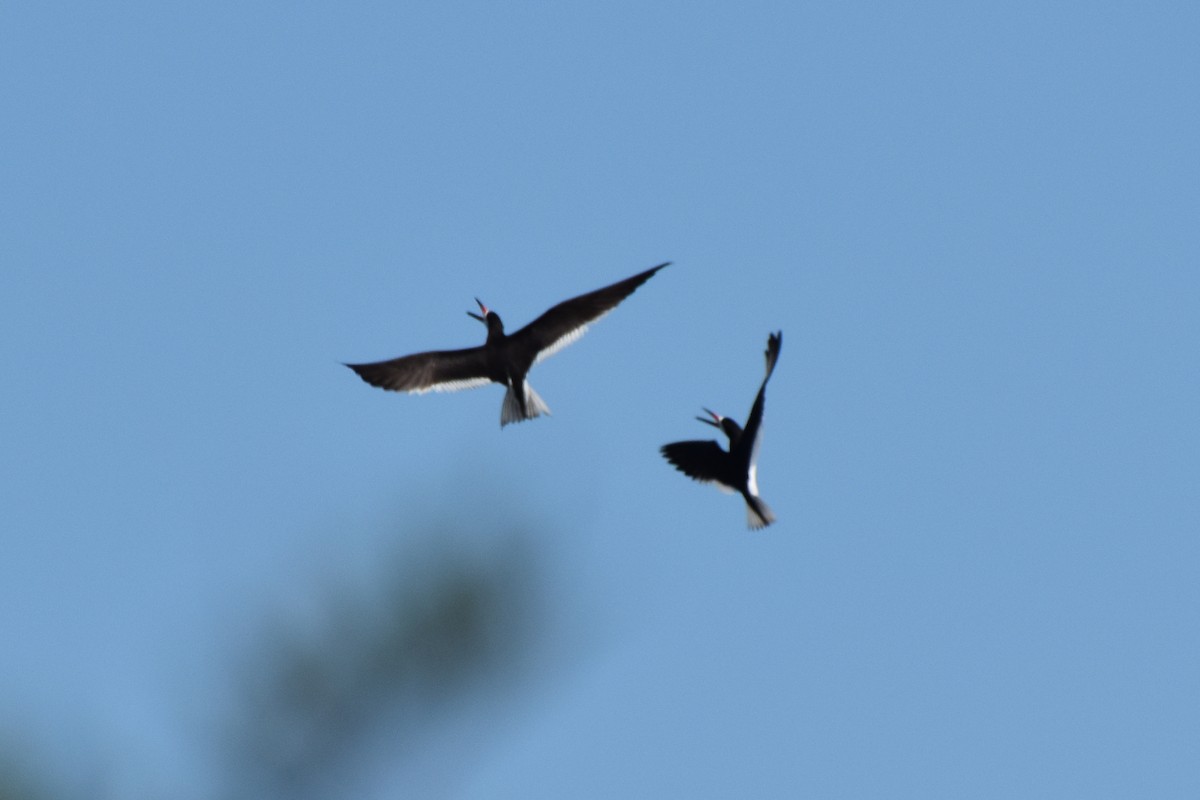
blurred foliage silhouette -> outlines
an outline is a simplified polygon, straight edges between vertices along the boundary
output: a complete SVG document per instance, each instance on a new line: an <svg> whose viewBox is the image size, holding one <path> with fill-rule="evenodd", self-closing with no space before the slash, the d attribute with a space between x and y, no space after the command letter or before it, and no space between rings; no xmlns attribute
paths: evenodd
<svg viewBox="0 0 1200 800"><path fill-rule="evenodd" d="M413 756L429 732L438 729L455 708L472 710L467 724L491 726L488 698L507 698L532 661L530 651L541 619L533 594L536 572L527 543L529 527L466 532L464 528L432 528L428 537L387 537L381 545L393 556L376 560L351 581L344 559L332 558L320 563L321 578L300 587L304 611L281 620L252 622L257 635L235 649L228 689L221 698L206 698L206 714L217 724L197 766L213 784L210 788L179 775L165 777L178 788L165 796L161 790L134 790L134 796L192 798L220 796L258 799L375 796ZM0 800L60 800L64 798L129 796L127 791L86 784L90 764L52 764L49 758L35 759L27 742L16 736L0 741ZM139 764L124 764L137 774Z"/></svg>
<svg viewBox="0 0 1200 800"><path fill-rule="evenodd" d="M63 796L51 788L50 777L43 766L35 761L29 747L11 732L6 730L0 738L0 800L50 800Z"/></svg>
<svg viewBox="0 0 1200 800"><path fill-rule="evenodd" d="M0 800L48 800L52 796L43 789L35 785L33 778L17 767L6 763L0 765Z"/></svg>
<svg viewBox="0 0 1200 800"><path fill-rule="evenodd" d="M262 637L259 651L250 654L225 740L229 748L233 797L338 797L361 779L363 754L383 752L390 761L401 762L423 726L431 724L441 705L477 690L494 691L516 676L534 628L530 555L517 537L505 535L485 546L486 553L465 551L462 536L442 535L437 541L458 543L457 548L438 544L432 553L397 559L369 584L333 586L324 606L299 624L275 625Z"/></svg>

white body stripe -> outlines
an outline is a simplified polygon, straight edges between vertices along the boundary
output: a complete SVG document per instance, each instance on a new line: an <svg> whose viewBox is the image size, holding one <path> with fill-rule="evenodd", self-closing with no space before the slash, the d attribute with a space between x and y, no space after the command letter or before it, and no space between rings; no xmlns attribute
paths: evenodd
<svg viewBox="0 0 1200 800"><path fill-rule="evenodd" d="M762 426L760 422L752 447L748 473L748 487L751 495L758 496L757 477L757 462L760 446L762 439Z"/></svg>
<svg viewBox="0 0 1200 800"><path fill-rule="evenodd" d="M569 331L540 351L535 358L535 364L555 354L582 337L588 330L590 325L594 324L609 314L611 310L601 314L587 323Z"/></svg>
<svg viewBox="0 0 1200 800"><path fill-rule="evenodd" d="M415 394L422 394L430 392L450 392L483 386L491 382L487 377L479 377L445 382L419 388L408 390L408 393Z"/></svg>

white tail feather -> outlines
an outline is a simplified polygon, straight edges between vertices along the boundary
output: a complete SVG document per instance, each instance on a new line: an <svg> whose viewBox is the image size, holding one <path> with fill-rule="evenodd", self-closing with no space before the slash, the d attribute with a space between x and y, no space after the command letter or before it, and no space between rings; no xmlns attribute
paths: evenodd
<svg viewBox="0 0 1200 800"><path fill-rule="evenodd" d="M746 498L746 503L747 523L749 528L754 529L760 529L772 524L775 520L774 514L764 501L759 497L752 495Z"/></svg>
<svg viewBox="0 0 1200 800"><path fill-rule="evenodd" d="M524 418L522 414L519 402L511 387L509 387L506 391L502 405L501 414L501 428L510 423L521 421Z"/></svg>
<svg viewBox="0 0 1200 800"><path fill-rule="evenodd" d="M549 415L551 414L550 410L539 395L533 389L527 382L525 384L526 402L528 418L533 418L544 414Z"/></svg>
<svg viewBox="0 0 1200 800"><path fill-rule="evenodd" d="M523 412L517 396L511 386L507 389L502 405L501 416L501 428L508 424L534 418L543 414L547 415L551 413L548 407L527 382L524 384L525 396L525 411Z"/></svg>

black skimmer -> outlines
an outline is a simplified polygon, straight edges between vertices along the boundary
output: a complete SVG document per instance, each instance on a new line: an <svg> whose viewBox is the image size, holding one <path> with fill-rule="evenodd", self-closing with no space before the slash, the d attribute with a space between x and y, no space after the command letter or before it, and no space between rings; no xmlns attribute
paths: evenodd
<svg viewBox="0 0 1200 800"><path fill-rule="evenodd" d="M725 492L740 492L746 501L748 526L752 529L763 528L775 521L774 514L758 494L757 479L757 460L761 438L761 430L766 386L775 366L781 347L781 331L769 335L766 357L766 373L751 410L744 430L734 420L704 409L712 418L697 417L700 421L721 429L729 439L729 450L725 450L714 440L677 442L665 445L660 449L663 456L681 472L700 482L713 483Z"/></svg>
<svg viewBox="0 0 1200 800"><path fill-rule="evenodd" d="M547 406L526 381L526 375L532 366L576 340L585 333L589 325L600 319L670 262L666 262L614 284L559 303L516 332L507 335L500 317L476 298L481 314L466 312L487 326L487 339L483 345L466 349L424 352L380 362L347 365L367 383L387 390L403 392L452 391L480 386L493 382L506 386L507 390L501 409L501 426L550 413Z"/></svg>

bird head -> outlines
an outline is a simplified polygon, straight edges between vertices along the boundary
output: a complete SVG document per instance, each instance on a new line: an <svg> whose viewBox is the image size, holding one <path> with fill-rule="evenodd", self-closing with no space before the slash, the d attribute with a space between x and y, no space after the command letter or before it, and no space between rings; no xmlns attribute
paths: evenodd
<svg viewBox="0 0 1200 800"><path fill-rule="evenodd" d="M713 426L721 430L730 438L731 442L735 441L740 438L742 431L741 427L733 420L727 417L722 416L706 408L702 409L713 418L711 419L703 417L695 417L700 421Z"/></svg>
<svg viewBox="0 0 1200 800"><path fill-rule="evenodd" d="M488 329L488 340L491 341L498 337L502 337L504 333L504 326L499 316L495 311L490 309L477 298L476 301L483 315L468 311L468 315L484 323Z"/></svg>

